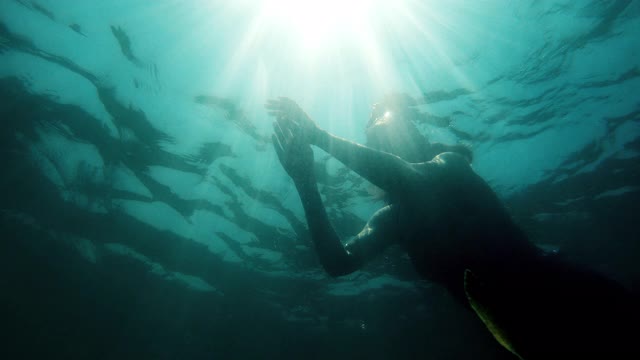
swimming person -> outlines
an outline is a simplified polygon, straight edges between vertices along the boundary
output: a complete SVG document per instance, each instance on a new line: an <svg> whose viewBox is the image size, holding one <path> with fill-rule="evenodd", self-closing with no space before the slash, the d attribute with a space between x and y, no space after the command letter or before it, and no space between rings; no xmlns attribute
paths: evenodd
<svg viewBox="0 0 640 360"><path fill-rule="evenodd" d="M267 102L268 113L275 117L273 143L280 162L293 181L301 199L310 232L320 262L329 276L341 276L360 269L365 263L391 245L398 245L405 249L418 273L423 277L442 285L458 300L474 311L501 345L523 359L547 358L560 354L632 352L634 337L623 325L637 326L636 300L625 288L597 273L572 264L556 255L546 253L534 245L514 222L492 189L471 167L472 153L467 147L429 143L408 120L397 118L383 107L374 110L367 129L367 143L376 149L358 144L333 135L322 129L293 101L286 97ZM311 145L318 147L385 192L388 204L373 214L361 232L343 243L332 227L321 199L315 178Z"/></svg>

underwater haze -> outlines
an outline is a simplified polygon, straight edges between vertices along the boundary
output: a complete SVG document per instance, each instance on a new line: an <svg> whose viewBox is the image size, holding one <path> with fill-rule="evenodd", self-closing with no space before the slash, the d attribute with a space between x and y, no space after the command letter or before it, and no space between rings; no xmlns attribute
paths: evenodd
<svg viewBox="0 0 640 360"><path fill-rule="evenodd" d="M239 0L111 0L0 0L0 145L3 169L0 178L0 305L4 334L0 343L0 358L12 359L512 359L471 311L456 303L442 287L420 279L407 256L394 247L352 275L331 279L320 266L310 239L300 200L271 144L272 122L263 105L270 99L285 96L295 100L323 129L363 144L372 104L384 100L404 105L418 129L433 142L470 145L474 153L473 168L503 200L514 219L537 245L592 267L638 292L640 285L640 1L525 1ZM356 234L383 203L366 181L320 150L314 150L316 176L330 219L343 239Z"/></svg>

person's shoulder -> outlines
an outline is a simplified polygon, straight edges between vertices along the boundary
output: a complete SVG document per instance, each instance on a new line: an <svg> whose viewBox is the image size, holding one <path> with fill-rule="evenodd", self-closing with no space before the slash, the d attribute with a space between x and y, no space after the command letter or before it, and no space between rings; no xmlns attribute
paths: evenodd
<svg viewBox="0 0 640 360"><path fill-rule="evenodd" d="M471 167L466 157L455 152L444 152L435 156L432 160L422 163L418 163L412 164L416 171L426 176L441 173L454 173L463 174L471 171Z"/></svg>
<svg viewBox="0 0 640 360"><path fill-rule="evenodd" d="M469 168L470 166L469 162L466 157L458 153L454 152L443 152L434 157L431 162L439 166L447 167L460 168Z"/></svg>

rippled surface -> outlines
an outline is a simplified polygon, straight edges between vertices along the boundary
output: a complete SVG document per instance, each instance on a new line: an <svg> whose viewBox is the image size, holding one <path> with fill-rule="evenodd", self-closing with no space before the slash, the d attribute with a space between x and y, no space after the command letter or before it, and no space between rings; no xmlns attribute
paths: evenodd
<svg viewBox="0 0 640 360"><path fill-rule="evenodd" d="M110 1L103 2L3 0L0 4L0 143L3 159L0 207L4 304L14 335L5 351L46 357L113 358L124 356L146 358L306 358L310 350L319 358L484 358L509 357L466 310L455 306L442 290L416 278L407 259L393 248L357 274L330 280L321 270L310 245L299 199L270 146L270 121L261 105L269 98L283 95L295 98L325 129L360 142L372 102L392 98L407 105L407 114L430 140L473 145L475 170L492 185L533 240L543 247L558 249L638 289L640 155L640 5L634 1L588 2L482 2L475 6L454 2L445 6L413 1L375 13L382 2L370 2L354 33L329 41L294 32L263 3ZM316 171L331 219L342 236L354 235L381 204L369 192L369 185L318 150ZM340 17L332 26L353 25Z"/></svg>

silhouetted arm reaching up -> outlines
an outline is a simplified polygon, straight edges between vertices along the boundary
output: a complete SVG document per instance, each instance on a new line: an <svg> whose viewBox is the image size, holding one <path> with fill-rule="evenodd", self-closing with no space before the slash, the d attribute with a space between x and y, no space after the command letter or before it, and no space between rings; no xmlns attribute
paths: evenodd
<svg viewBox="0 0 640 360"><path fill-rule="evenodd" d="M333 156L354 171L375 185L392 194L404 194L410 182L419 178L419 175L411 164L392 154L379 151L370 148L333 135L319 128L297 104L288 98L282 98L270 101L267 105L271 115L275 116L284 131L300 138L304 141L319 147Z"/></svg>
<svg viewBox="0 0 640 360"><path fill-rule="evenodd" d="M311 143L319 147L339 160L346 166L375 185L391 194L401 194L405 193L411 181L419 179L419 175L414 169L412 165L399 157L389 153L378 151L362 145L339 137L331 134L321 129L317 129L312 138Z"/></svg>
<svg viewBox="0 0 640 360"><path fill-rule="evenodd" d="M317 187L315 175L313 171L313 153L309 145L302 136L296 135L289 129L281 127L280 120L274 124L274 134L272 138L275 150L282 165L292 179L300 196L309 228L320 262L329 275L336 276L347 274L359 269L365 262L378 253L393 241L397 222L394 212L390 206L384 208L376 213L362 231L343 245L330 222Z"/></svg>

